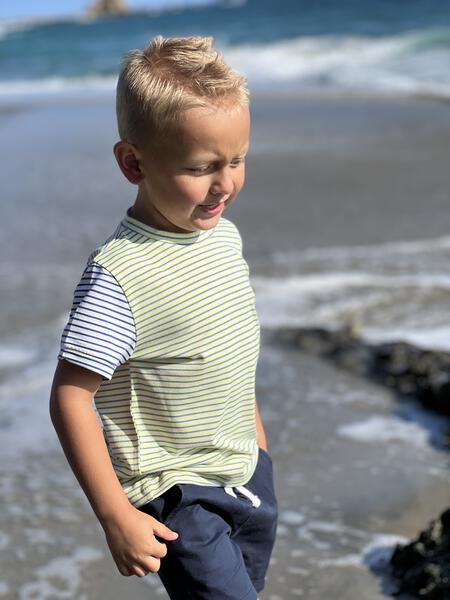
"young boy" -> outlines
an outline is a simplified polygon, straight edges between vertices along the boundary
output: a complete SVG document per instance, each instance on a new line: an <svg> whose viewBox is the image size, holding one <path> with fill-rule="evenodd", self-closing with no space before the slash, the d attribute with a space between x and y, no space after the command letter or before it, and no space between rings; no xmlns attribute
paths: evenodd
<svg viewBox="0 0 450 600"><path fill-rule="evenodd" d="M69 321L64 330L50 400L51 417L68 460L104 530L109 548L121 574L142 576L156 571L172 600L255 600L262 589L276 535L277 509L271 461L254 394L255 372L259 350L259 324L239 233L235 225L221 214L235 200L244 182L244 159L249 143L248 91L243 77L231 70L212 46L212 38L157 38L142 51L132 51L125 57L117 88L117 112L120 140L113 149L123 175L137 187L137 197L112 235L91 254L75 294Z"/></svg>

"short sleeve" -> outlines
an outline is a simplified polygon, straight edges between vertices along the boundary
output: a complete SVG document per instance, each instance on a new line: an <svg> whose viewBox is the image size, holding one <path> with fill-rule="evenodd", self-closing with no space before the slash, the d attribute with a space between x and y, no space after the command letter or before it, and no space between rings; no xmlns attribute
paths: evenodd
<svg viewBox="0 0 450 600"><path fill-rule="evenodd" d="M94 263L87 266L74 293L73 303L68 322L62 334L58 359L64 359L98 373L110 380L115 370L131 356L136 342L135 324L129 304L123 291L116 279L102 266Z"/></svg>

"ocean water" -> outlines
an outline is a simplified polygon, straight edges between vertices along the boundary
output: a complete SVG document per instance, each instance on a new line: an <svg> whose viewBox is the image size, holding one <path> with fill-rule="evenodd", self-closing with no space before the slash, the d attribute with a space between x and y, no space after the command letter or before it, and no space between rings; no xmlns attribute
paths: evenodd
<svg viewBox="0 0 450 600"><path fill-rule="evenodd" d="M114 86L122 54L133 48L141 48L152 36L212 35L230 63L247 76L252 90L313 92L327 94L340 92L391 95L424 95L446 98L450 97L450 3L437 0L374 0L336 2L332 0L316 3L305 0L231 0L190 7L181 2L178 9L134 14L94 21L87 20L81 16L62 21L24 22L0 22L0 96L26 92L30 93L91 88L111 90Z"/></svg>
<svg viewBox="0 0 450 600"><path fill-rule="evenodd" d="M404 340L423 348L450 351L450 327L448 311L450 288L450 237L444 236L428 240L402 241L363 246L317 248L290 252L274 252L261 268L264 274L254 276L253 281L262 321L267 328L296 325L300 327L317 326L333 329L348 325L355 326L368 341L375 342Z"/></svg>

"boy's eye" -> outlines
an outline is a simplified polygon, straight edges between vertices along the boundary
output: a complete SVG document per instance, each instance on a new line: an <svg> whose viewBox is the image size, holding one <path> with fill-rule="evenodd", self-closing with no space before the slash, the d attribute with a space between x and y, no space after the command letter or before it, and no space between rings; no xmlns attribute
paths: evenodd
<svg viewBox="0 0 450 600"><path fill-rule="evenodd" d="M209 172L209 171L217 166L219 166L214 163L210 163L212 164L199 165L199 166L187 168L187 170L195 174L203 174ZM242 158L237 158L233 160L230 164L232 167L236 167L240 165L240 164L244 162L244 157L240 157Z"/></svg>
<svg viewBox="0 0 450 600"><path fill-rule="evenodd" d="M200 165L202 166L192 167L187 169L188 171L199 174L207 172L211 167L211 165Z"/></svg>
<svg viewBox="0 0 450 600"><path fill-rule="evenodd" d="M231 162L231 166L238 166L243 163L245 162L243 156L242 158L236 159Z"/></svg>

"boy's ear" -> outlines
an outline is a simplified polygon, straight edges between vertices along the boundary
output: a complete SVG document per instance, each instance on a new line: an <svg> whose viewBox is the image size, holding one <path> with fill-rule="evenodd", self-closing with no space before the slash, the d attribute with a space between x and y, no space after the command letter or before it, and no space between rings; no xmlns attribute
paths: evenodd
<svg viewBox="0 0 450 600"><path fill-rule="evenodd" d="M141 170L135 147L129 143L124 141L120 141L115 144L113 149L116 160L124 176L133 184L138 184L145 178Z"/></svg>

